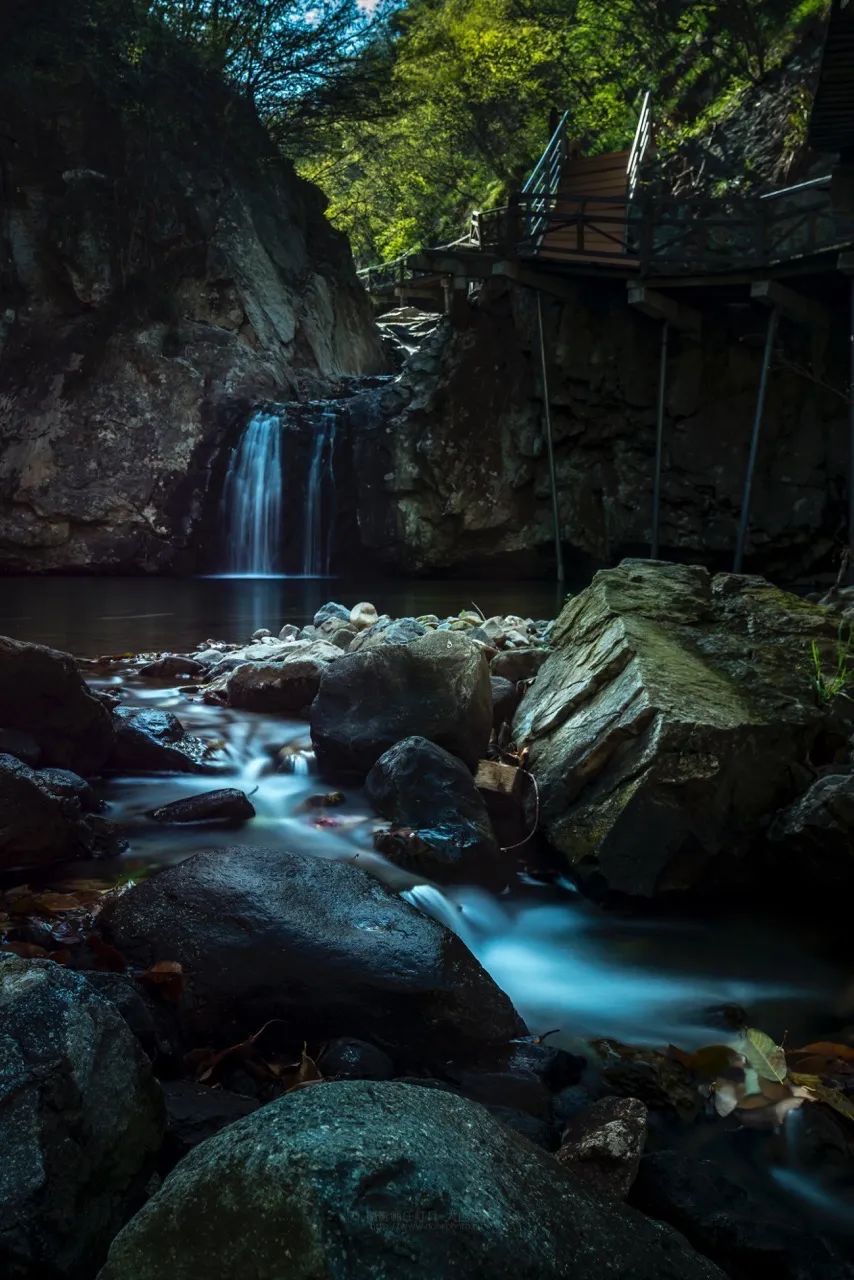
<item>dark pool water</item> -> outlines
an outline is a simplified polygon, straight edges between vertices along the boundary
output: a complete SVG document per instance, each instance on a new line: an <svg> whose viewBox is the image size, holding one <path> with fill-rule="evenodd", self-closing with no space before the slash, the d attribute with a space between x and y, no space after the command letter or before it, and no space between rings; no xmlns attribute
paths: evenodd
<svg viewBox="0 0 854 1280"><path fill-rule="evenodd" d="M0 577L0 634L47 644L82 656L167 649L182 651L208 638L235 641L245 640L260 626L276 632L287 622L306 623L322 603L334 599L351 605L363 600L374 602L379 612L399 616L437 613L443 616L476 605L487 616L501 612L551 619L559 610L564 597L555 584L535 581L469 581L324 579L320 578L212 578Z"/></svg>

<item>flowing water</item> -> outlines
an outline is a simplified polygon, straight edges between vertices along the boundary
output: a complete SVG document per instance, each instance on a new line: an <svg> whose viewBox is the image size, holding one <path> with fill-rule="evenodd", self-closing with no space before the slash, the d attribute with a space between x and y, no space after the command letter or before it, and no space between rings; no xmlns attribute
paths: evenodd
<svg viewBox="0 0 854 1280"><path fill-rule="evenodd" d="M305 514L302 571L305 577L329 575L332 541L334 534L334 460L335 432L338 416L334 410L326 409L319 412L319 421L314 433L305 497Z"/></svg>
<svg viewBox="0 0 854 1280"><path fill-rule="evenodd" d="M282 562L281 535L284 503L283 436L280 414L258 410L252 416L230 460L222 496L223 517L227 533L228 570L233 574L266 576L278 572Z"/></svg>
<svg viewBox="0 0 854 1280"><path fill-rule="evenodd" d="M127 704L172 710L190 732L219 745L214 776L152 775L109 779L101 786L109 817L120 825L130 847L115 869L123 875L183 859L195 851L240 843L270 844L319 857L353 860L457 932L510 997L534 1033L556 1032L552 1041L583 1051L588 1039L605 1036L636 1044L694 1047L722 1039L721 1006L742 1005L751 1023L792 1044L822 1036L851 1014L846 972L822 935L821 923L764 920L753 904L733 903L730 912L681 917L607 911L584 899L558 869L523 851L514 884L499 896L473 885L449 888L426 883L389 864L373 850L373 833L380 824L359 788L346 789L343 807L316 809L307 798L328 787L317 775L306 722L207 706L180 689L140 681L129 669L99 679L120 691ZM105 580L20 580L0 582L0 631L90 654L127 649L185 647L209 634L244 641L251 625L277 626L290 617L304 622L323 599L372 599L392 612L452 611L475 599L490 611L518 609L548 617L554 588L546 584L373 584L374 591L344 583ZM801 1170L797 1158L798 1112L787 1123L787 1154L763 1171L783 1199L826 1231L854 1231L851 1191L824 1184L813 1166ZM165 828L150 819L150 810L181 797L218 786L235 786L250 794L258 816L236 829ZM75 875L104 875L104 863L74 866Z"/></svg>

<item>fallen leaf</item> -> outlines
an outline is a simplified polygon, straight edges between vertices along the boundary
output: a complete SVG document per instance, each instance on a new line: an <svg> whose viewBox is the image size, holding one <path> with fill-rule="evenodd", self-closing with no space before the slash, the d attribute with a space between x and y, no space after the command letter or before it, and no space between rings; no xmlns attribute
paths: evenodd
<svg viewBox="0 0 854 1280"><path fill-rule="evenodd" d="M756 1028L748 1027L743 1032L739 1044L739 1048L750 1066L764 1079L776 1081L782 1083L788 1074L785 1052L770 1036Z"/></svg>
<svg viewBox="0 0 854 1280"><path fill-rule="evenodd" d="M86 943L99 962L98 967L115 972L125 972L128 967L127 961L118 949L106 942L97 933L92 933L86 939Z"/></svg>
<svg viewBox="0 0 854 1280"><path fill-rule="evenodd" d="M718 1115L725 1118L734 1112L742 1100L742 1087L730 1081L716 1081L713 1087L713 1098L715 1110Z"/></svg>
<svg viewBox="0 0 854 1280"><path fill-rule="evenodd" d="M797 1048L788 1050L788 1057L797 1057L808 1054L837 1059L854 1063L854 1047L847 1045L833 1042L819 1041Z"/></svg>
<svg viewBox="0 0 854 1280"><path fill-rule="evenodd" d="M840 1090L827 1084L817 1076L803 1076L793 1073L792 1078L795 1083L808 1089L813 1096L813 1100L825 1104L849 1120L854 1122L854 1099L850 1098Z"/></svg>
<svg viewBox="0 0 854 1280"><path fill-rule="evenodd" d="M139 975L139 980L154 988L165 999L176 1004L180 1003L184 991L185 983L182 965L178 962L172 961L161 961L156 963L147 970Z"/></svg>

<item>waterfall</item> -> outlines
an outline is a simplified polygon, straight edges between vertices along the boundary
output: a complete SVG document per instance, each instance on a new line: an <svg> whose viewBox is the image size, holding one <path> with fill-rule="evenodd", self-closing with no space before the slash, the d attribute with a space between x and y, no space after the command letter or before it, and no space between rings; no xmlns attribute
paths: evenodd
<svg viewBox="0 0 854 1280"><path fill-rule="evenodd" d="M283 488L282 422L279 415L259 410L254 413L231 457L222 499L227 538L228 567L231 573L250 576L268 576L280 571L282 556Z"/></svg>
<svg viewBox="0 0 854 1280"><path fill-rule="evenodd" d="M329 409L321 411L314 434L306 488L302 572L306 576L323 576L329 574L333 525L334 481L333 459L337 413Z"/></svg>

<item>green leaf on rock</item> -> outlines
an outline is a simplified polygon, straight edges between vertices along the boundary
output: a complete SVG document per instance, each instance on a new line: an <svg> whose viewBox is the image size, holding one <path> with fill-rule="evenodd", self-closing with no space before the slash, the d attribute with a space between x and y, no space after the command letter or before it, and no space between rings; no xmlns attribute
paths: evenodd
<svg viewBox="0 0 854 1280"><path fill-rule="evenodd" d="M782 1083L786 1079L788 1071L784 1049L765 1033L757 1028L748 1027L743 1032L739 1045L739 1049L746 1059L749 1065L763 1079Z"/></svg>

